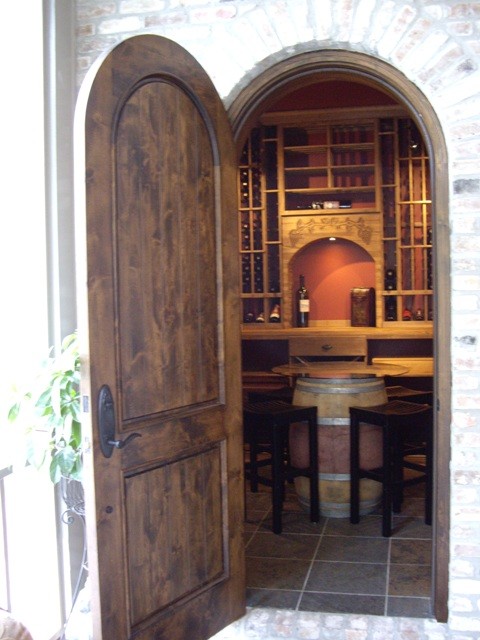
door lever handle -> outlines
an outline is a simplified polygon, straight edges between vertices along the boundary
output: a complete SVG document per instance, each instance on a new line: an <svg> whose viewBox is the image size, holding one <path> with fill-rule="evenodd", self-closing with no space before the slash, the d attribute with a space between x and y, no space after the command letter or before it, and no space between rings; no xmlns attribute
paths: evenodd
<svg viewBox="0 0 480 640"><path fill-rule="evenodd" d="M100 440L100 444L103 455L107 458L111 457L114 448L122 449L134 439L142 435L139 433L133 433L123 440L119 440L115 439L115 427L116 421L114 403L110 389L107 385L103 385L99 391L98 402L98 419Z"/></svg>
<svg viewBox="0 0 480 640"><path fill-rule="evenodd" d="M140 433L135 432L135 433L130 434L126 439L122 440L108 440L107 444L112 445L110 446L115 447L118 449L122 449L132 440L138 437L142 437Z"/></svg>

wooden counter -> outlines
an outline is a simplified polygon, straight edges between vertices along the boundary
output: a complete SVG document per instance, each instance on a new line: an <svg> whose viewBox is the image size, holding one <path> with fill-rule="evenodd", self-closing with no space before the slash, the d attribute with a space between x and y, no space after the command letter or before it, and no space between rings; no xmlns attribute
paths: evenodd
<svg viewBox="0 0 480 640"><path fill-rule="evenodd" d="M274 389L289 383L289 379L272 372L273 367L289 363L289 340L300 337L315 340L319 340L340 337L367 336L367 359L369 363L378 358L387 359L392 363L397 359L416 359L421 367L416 367L412 377L406 374L409 379L404 381L413 388L430 390L432 385L433 333L432 326L427 325L415 326L413 322L405 329L399 322L389 327L378 328L374 327L350 327L334 328L330 327L288 328L271 328L263 326L254 326L242 327L242 355L243 385L245 391L257 389Z"/></svg>
<svg viewBox="0 0 480 640"><path fill-rule="evenodd" d="M434 373L434 366L433 357L426 357L422 358L418 357L405 357L395 358L372 358L372 365L398 365L403 366L408 370L400 375L411 377L431 377Z"/></svg>
<svg viewBox="0 0 480 640"><path fill-rule="evenodd" d="M242 340L287 340L294 337L307 337L316 338L332 336L338 336L365 335L368 341L373 340L392 340L407 339L412 340L433 338L433 327L430 325L424 326L424 323L420 323L416 327L414 322L409 323L396 323L395 326L378 328L376 327L343 327L339 328L329 327L288 328L272 328L262 325L242 325ZM403 324L408 324L408 327L404 327Z"/></svg>

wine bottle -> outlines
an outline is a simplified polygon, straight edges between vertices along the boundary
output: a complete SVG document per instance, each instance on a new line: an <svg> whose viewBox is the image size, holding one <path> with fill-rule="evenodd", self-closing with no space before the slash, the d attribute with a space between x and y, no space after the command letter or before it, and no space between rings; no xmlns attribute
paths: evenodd
<svg viewBox="0 0 480 640"><path fill-rule="evenodd" d="M396 273L394 269L386 269L385 276L385 289L391 291L396 289L397 288L396 281Z"/></svg>
<svg viewBox="0 0 480 640"><path fill-rule="evenodd" d="M274 304L271 310L269 317L269 322L275 323L279 323L281 320L280 304Z"/></svg>
<svg viewBox="0 0 480 640"><path fill-rule="evenodd" d="M397 321L397 315L396 298L392 296L387 296L385 305L386 315L386 321Z"/></svg>
<svg viewBox="0 0 480 640"><path fill-rule="evenodd" d="M300 275L300 286L297 292L296 297L297 325L299 327L303 328L308 327L308 323L310 307L309 295L305 285L304 275Z"/></svg>

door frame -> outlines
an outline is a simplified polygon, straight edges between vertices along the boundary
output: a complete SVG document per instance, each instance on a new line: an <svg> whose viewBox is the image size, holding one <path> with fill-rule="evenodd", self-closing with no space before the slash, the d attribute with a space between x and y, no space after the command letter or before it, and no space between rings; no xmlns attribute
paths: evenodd
<svg viewBox="0 0 480 640"><path fill-rule="evenodd" d="M228 113L237 146L238 159L246 137L262 113L281 97L326 76L335 74L384 90L405 107L421 132L429 153L431 176L434 277L434 319L443 321L434 321L434 388L436 403L434 415L435 428L434 457L434 502L432 568L432 601L435 618L441 623L448 620L448 586L450 507L450 497L451 363L450 349L451 339L451 305L448 166L447 149L441 125L432 106L422 92L398 70L387 63L366 54L341 50L320 50L299 54L273 64L232 97Z"/></svg>

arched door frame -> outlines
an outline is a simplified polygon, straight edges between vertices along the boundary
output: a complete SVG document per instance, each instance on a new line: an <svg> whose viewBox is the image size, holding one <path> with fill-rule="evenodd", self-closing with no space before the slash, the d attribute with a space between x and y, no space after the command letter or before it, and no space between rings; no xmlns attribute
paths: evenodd
<svg viewBox="0 0 480 640"><path fill-rule="evenodd" d="M399 71L387 63L368 55L344 50L320 50L295 55L282 61L275 63L257 76L233 97L228 111L239 153L250 130L257 122L260 115L285 94L321 79L341 76L379 88L388 93L408 110L422 134L429 153L431 176L434 276L434 319L434 351L435 371L434 384L436 403L435 421L434 470L435 483L433 537L433 581L432 594L434 614L439 623L447 621L449 547L450 455L451 393L451 319L450 252L447 148L440 123L431 105L421 91Z"/></svg>

